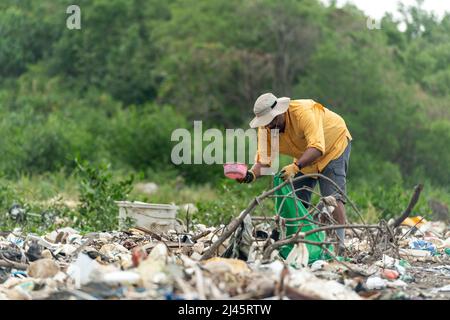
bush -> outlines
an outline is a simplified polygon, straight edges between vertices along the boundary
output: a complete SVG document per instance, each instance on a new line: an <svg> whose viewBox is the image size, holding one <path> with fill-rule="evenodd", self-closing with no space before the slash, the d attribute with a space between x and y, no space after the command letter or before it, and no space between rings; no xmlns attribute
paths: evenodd
<svg viewBox="0 0 450 320"><path fill-rule="evenodd" d="M109 133L109 142L108 147L111 153L115 155L119 161L137 170L144 170L149 167L156 168L163 168L170 165L171 143L171 134L174 129L181 127L185 127L185 122L182 116L176 113L174 109L169 107L161 107L154 105L147 105L141 108L135 107L118 111L111 120L111 125Z"/></svg>
<svg viewBox="0 0 450 320"><path fill-rule="evenodd" d="M399 166L391 162L382 160L376 156L367 153L362 150L358 150L357 148L352 148L352 152L350 158L348 173L349 184L355 183L358 184L368 182L373 185L387 187L397 184L403 184L403 178Z"/></svg>
<svg viewBox="0 0 450 320"><path fill-rule="evenodd" d="M105 164L95 167L86 162L81 163L77 161L77 167L79 178L79 189L80 195L79 199L81 203L79 209L80 219L79 223L82 228L86 230L115 230L118 226L118 207L115 201L126 200L131 191L134 178L133 174L128 179L114 182L113 177L109 165Z"/></svg>
<svg viewBox="0 0 450 320"><path fill-rule="evenodd" d="M364 217L374 209L376 210L377 214L373 222L378 223L380 219L390 220L389 219L399 217L406 208L412 196L414 190L413 186L407 187L400 184L394 184L389 186L379 185L375 185L370 182L366 182L353 185L349 185L348 195L360 210ZM430 218L430 211L426 199L427 190L422 193L420 200L412 211L411 216L421 215ZM355 221L360 220L352 210L350 212L350 221ZM425 189L431 189L428 185Z"/></svg>
<svg viewBox="0 0 450 320"><path fill-rule="evenodd" d="M416 157L416 163L417 169L422 171L422 176L433 180L444 186L450 185L450 154L449 150L450 140L450 122L446 121L436 121L438 122L431 123L425 131L421 140L417 141L417 145L418 151Z"/></svg>
<svg viewBox="0 0 450 320"><path fill-rule="evenodd" d="M55 116L51 115L42 125L30 126L24 130L24 144L22 145L23 155L23 165L26 170L33 173L40 173L50 171L56 171L65 166L68 166L74 157L72 145L73 141L72 132L73 128L65 124Z"/></svg>

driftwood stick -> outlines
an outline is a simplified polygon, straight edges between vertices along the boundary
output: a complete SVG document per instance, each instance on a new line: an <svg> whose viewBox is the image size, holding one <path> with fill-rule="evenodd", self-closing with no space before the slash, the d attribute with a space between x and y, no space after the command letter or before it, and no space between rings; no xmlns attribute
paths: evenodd
<svg viewBox="0 0 450 320"><path fill-rule="evenodd" d="M159 241L163 241L162 240L161 236L157 234L150 230L146 229L147 228L137 226L137 227L134 228L138 230L139 230L148 234L152 237Z"/></svg>
<svg viewBox="0 0 450 320"><path fill-rule="evenodd" d="M420 185L415 186L413 195L406 209L398 219L394 222L393 227L394 229L398 227L410 214L412 210L417 203L419 199L421 193L423 189L423 184L418 184Z"/></svg>
<svg viewBox="0 0 450 320"><path fill-rule="evenodd" d="M297 197L297 195L295 193L295 188L293 183L291 179L289 180L292 191L292 193L294 200L295 207L296 213L295 217L299 217L299 209L297 203L297 201L295 201Z"/></svg>
<svg viewBox="0 0 450 320"><path fill-rule="evenodd" d="M302 243L321 246L331 244L334 242L325 242L327 241L319 242L303 239L307 236L311 234L323 231L343 228L352 229L357 229L361 228L370 229L370 228L377 229L381 228L377 225L332 225L330 226L321 227L305 232L301 232L296 234L292 237L284 240L280 240L269 246L264 252L263 256L263 260L268 260L273 250L277 249L282 246L295 243Z"/></svg>
<svg viewBox="0 0 450 320"><path fill-rule="evenodd" d="M253 218L252 216L252 221L266 221L266 220L270 221L274 221L276 219L273 217L258 216L254 216Z"/></svg>
<svg viewBox="0 0 450 320"><path fill-rule="evenodd" d="M347 229L380 229L380 226L378 225L367 225L361 224L363 225L334 225L326 226L318 228L305 232L305 236L307 236L311 234L323 231L338 229L342 228Z"/></svg>
<svg viewBox="0 0 450 320"><path fill-rule="evenodd" d="M11 261L0 260L0 267L8 268L12 268L20 270L27 270L28 266L27 264L19 263Z"/></svg>
<svg viewBox="0 0 450 320"><path fill-rule="evenodd" d="M412 230L424 220L424 217L423 217L416 223L415 224L415 225L409 228L409 230L405 233L404 234L399 240L402 240L405 236L409 235Z"/></svg>
<svg viewBox="0 0 450 320"><path fill-rule="evenodd" d="M210 230L206 230L197 235L191 237L192 241L196 241L210 234L211 232Z"/></svg>

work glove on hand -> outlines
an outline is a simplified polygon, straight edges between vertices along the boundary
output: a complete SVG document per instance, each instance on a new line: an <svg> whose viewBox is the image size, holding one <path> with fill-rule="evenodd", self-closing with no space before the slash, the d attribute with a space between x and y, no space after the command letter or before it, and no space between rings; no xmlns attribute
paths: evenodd
<svg viewBox="0 0 450 320"><path fill-rule="evenodd" d="M241 179L237 179L238 182L241 183L249 183L253 182L256 178L256 177L253 171L249 170L248 170L245 177Z"/></svg>
<svg viewBox="0 0 450 320"><path fill-rule="evenodd" d="M288 180L286 179L292 178L298 173L300 172L300 168L299 167L296 163L292 163L292 164L286 166L282 168L281 172L281 176L283 180Z"/></svg>

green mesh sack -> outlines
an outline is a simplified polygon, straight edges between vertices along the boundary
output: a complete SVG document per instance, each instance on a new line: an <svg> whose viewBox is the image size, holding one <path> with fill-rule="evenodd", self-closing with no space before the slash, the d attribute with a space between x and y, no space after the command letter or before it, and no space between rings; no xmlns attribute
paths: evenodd
<svg viewBox="0 0 450 320"><path fill-rule="evenodd" d="M297 197L293 198L288 196L292 195L292 187L288 184L275 191L276 199L275 208L280 217L287 218L293 218L306 216L307 219L314 220L308 212L301 201ZM296 233L298 229L298 225L304 224L300 232L306 232L310 230L318 228L318 226L311 221L303 220L299 220L297 221L286 221L286 228L285 230L286 238L288 238ZM306 244L307 250L308 248L309 258L308 263L310 264L318 260L327 260L331 258L320 246L311 244ZM319 242L325 241L326 233L323 231L306 236L305 239L310 241ZM279 251L279 253L285 260L293 248L294 244L284 245ZM284 182L278 173L274 178L274 186L276 187ZM326 249L332 251L332 246L330 246Z"/></svg>

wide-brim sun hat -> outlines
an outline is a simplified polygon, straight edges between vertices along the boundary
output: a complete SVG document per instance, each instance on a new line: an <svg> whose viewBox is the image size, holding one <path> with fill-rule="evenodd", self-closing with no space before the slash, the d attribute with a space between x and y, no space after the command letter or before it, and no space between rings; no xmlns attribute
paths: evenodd
<svg viewBox="0 0 450 320"><path fill-rule="evenodd" d="M278 98L271 93L265 93L258 97L259 98L255 101L254 108L255 117L249 124L251 128L263 127L267 125L277 116L284 113L288 110L290 101L291 99L286 97Z"/></svg>

